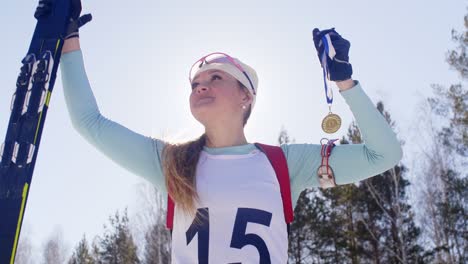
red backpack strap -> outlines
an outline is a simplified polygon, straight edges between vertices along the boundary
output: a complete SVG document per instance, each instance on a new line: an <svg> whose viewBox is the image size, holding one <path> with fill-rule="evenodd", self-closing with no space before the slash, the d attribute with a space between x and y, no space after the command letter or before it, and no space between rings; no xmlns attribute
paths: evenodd
<svg viewBox="0 0 468 264"><path fill-rule="evenodd" d="M167 212L166 225L167 229L171 230L173 229L174 211L175 206L174 202L168 193L167 198Z"/></svg>
<svg viewBox="0 0 468 264"><path fill-rule="evenodd" d="M277 177L280 187L281 195L283 203L283 207L285 218L286 223L289 224L293 221L294 217L291 194L290 181L287 162L286 158L281 148L281 147L255 143L255 144L261 151L265 153L269 160L272 165Z"/></svg>

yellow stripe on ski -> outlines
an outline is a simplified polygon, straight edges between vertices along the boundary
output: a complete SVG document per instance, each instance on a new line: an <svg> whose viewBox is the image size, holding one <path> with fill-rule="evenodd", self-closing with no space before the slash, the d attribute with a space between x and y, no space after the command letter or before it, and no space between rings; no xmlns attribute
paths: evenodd
<svg viewBox="0 0 468 264"><path fill-rule="evenodd" d="M42 115L44 111L44 108L43 111L41 111L37 125L36 131L33 143L35 146L36 142L38 133L42 118ZM47 93L45 105L48 107L49 105L50 100L51 96L51 91L48 91Z"/></svg>
<svg viewBox="0 0 468 264"><path fill-rule="evenodd" d="M49 91L48 90L45 104L48 108L49 107L49 103L51 96L51 92Z"/></svg>
<svg viewBox="0 0 468 264"><path fill-rule="evenodd" d="M34 139L33 144L36 145L37 136L39 131L39 128L41 123L43 111L41 111L37 125L36 131Z"/></svg>
<svg viewBox="0 0 468 264"><path fill-rule="evenodd" d="M14 260L16 252L20 229L24 211L26 200L26 198L28 191L29 186L28 183L25 183L23 190L22 197L22 201L20 211L20 213L17 226L15 237L13 248L13 251L11 257L10 264L14 264Z"/></svg>
<svg viewBox="0 0 468 264"><path fill-rule="evenodd" d="M56 55L56 54L59 48L60 43L61 39L59 39L58 38L57 43L54 54L54 60Z"/></svg>

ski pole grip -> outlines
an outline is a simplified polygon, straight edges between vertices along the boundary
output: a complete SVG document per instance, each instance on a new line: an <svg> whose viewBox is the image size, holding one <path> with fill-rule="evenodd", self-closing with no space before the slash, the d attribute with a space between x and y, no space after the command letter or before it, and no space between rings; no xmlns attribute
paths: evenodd
<svg viewBox="0 0 468 264"><path fill-rule="evenodd" d="M51 12L53 4L53 0L40 0L37 8L34 14L34 17L39 20L45 16L49 15Z"/></svg>

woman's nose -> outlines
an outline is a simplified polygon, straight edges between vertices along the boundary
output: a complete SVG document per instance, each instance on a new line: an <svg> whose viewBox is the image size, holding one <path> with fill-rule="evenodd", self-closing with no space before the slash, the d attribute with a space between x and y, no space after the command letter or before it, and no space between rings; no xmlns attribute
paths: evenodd
<svg viewBox="0 0 468 264"><path fill-rule="evenodd" d="M199 93L207 91L209 89L209 85L205 83L200 83L197 88L197 92Z"/></svg>

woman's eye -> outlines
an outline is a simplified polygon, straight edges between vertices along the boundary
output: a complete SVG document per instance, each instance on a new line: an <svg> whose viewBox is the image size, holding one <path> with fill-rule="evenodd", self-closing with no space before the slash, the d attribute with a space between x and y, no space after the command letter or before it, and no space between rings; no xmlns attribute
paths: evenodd
<svg viewBox="0 0 468 264"><path fill-rule="evenodd" d="M214 81L216 79L220 79L221 81L222 77L219 75L215 74L211 76L211 81ZM198 82L193 82L191 86L192 90L196 88L199 84Z"/></svg>

